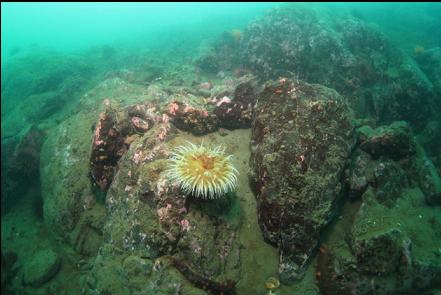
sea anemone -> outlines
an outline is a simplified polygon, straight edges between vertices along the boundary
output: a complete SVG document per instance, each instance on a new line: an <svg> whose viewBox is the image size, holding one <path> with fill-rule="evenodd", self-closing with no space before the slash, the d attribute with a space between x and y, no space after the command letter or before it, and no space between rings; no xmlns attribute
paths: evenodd
<svg viewBox="0 0 441 295"><path fill-rule="evenodd" d="M175 151L171 154L171 164L167 172L171 181L177 183L184 192L200 198L208 198L213 199L218 198L233 190L236 185L238 171L234 167L231 161L232 155L225 156L223 148L219 147L210 148L202 144L198 146L192 143L188 142L188 144L177 147Z"/></svg>

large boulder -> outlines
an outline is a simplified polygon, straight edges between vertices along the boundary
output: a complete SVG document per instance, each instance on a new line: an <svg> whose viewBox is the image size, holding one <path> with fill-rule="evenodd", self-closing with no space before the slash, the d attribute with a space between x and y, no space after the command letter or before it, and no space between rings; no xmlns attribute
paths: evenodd
<svg viewBox="0 0 441 295"><path fill-rule="evenodd" d="M432 164L406 124L402 122L393 123L373 129L367 125L358 129L358 145L354 151L347 178L349 194L352 198L341 212L341 216L333 227L332 234L327 237L326 245L320 248L316 268L316 278L322 294L397 294L430 293L440 287L441 265L439 250L439 233L440 217L438 212L440 184L439 177Z"/></svg>
<svg viewBox="0 0 441 295"><path fill-rule="evenodd" d="M1 153L2 157L1 170L2 175L1 182L1 191L2 213L21 201L21 197L28 188L37 184L39 180L40 158L41 147L45 137L45 132L34 125L32 125L22 131L22 134L17 134L16 136L2 139L2 148Z"/></svg>
<svg viewBox="0 0 441 295"><path fill-rule="evenodd" d="M85 197L91 194L91 183L89 179L89 168L88 161L83 161L88 158L92 132L91 127L94 121L93 117L88 114L82 113L68 119L55 128L51 129L48 133L47 139L44 143L42 147L40 168L44 218L46 223L52 227L53 231L62 236L64 236L74 228L80 217L83 207Z"/></svg>
<svg viewBox="0 0 441 295"><path fill-rule="evenodd" d="M197 200L184 197L176 186L171 184L164 173L171 150L189 140L198 141L191 133L199 135L214 131L205 123L204 118L213 118L218 122L218 116L230 121L229 129L249 126L256 97L256 84L246 77L233 82L212 86L209 100L186 91L176 92L159 100L156 95L165 95L161 87L151 86L147 89L116 79L107 79L80 99L79 112L48 132L48 139L43 146L41 166L45 222L60 236L69 241L78 256L89 260L81 283L85 290L92 292L96 290L120 293L128 289L143 294L162 288L165 294L176 291L197 293L214 292L228 294L235 291L235 280L240 276L241 266L240 257L242 249L239 240L240 219L238 199L233 196L213 202ZM211 134L208 138L218 146L230 137L225 132ZM231 141L227 146L236 146ZM228 103L224 97L231 97ZM242 148L247 148L244 141Z"/></svg>
<svg viewBox="0 0 441 295"><path fill-rule="evenodd" d="M199 136L214 132L221 128L233 129L244 128L249 128L251 125L253 109L259 89L255 77L251 75L244 75L236 80L226 79L221 84L213 85L207 82L201 84L205 87L209 87L208 100L203 97L196 97L190 94L184 96L172 95L172 100L168 103L166 112L174 126L181 130L187 131Z"/></svg>
<svg viewBox="0 0 441 295"><path fill-rule="evenodd" d="M422 192L418 189L404 188L400 198L395 200L393 207L386 207L379 203L373 189L369 188L362 196L361 204L348 206L342 217L336 224L332 235L328 240L326 246L322 246L319 251L315 274L321 294L403 294L430 293L439 289L441 280L441 260L439 256L439 247L437 242L439 234L439 218L437 209L427 206L421 201L423 197Z"/></svg>
<svg viewBox="0 0 441 295"><path fill-rule="evenodd" d="M234 44L223 38L216 44L218 65L229 65L231 70L247 69L264 81L281 77L297 78L310 83L317 83L334 89L347 98L354 110L356 115L361 117L370 116L382 124L398 120L406 120L418 128L423 128L433 111L433 107L436 102L432 83L413 60L399 49L377 28L351 16L337 18L328 11L313 8L298 4L288 4L275 8L263 17L250 24L244 31L239 41Z"/></svg>
<svg viewBox="0 0 441 295"><path fill-rule="evenodd" d="M148 102L138 104L125 108L106 100L106 110L100 114L99 119L95 127L90 156L91 176L95 185L103 191L107 190L113 179L119 159L126 153L130 145L135 139L153 127L153 125L162 119L155 111L154 105Z"/></svg>
<svg viewBox="0 0 441 295"><path fill-rule="evenodd" d="M115 166L115 173L106 194L106 204L107 214L103 229L104 240L89 276L89 280L96 282L91 286L84 285L87 289L110 290L116 292L129 288L135 294L142 294L156 288L163 288L173 290L184 290L190 281L195 287L214 293L233 294L235 287L234 279L238 277L240 269L238 232L240 216L228 217L237 205L237 199L230 197L214 201L203 201L184 196L176 186L170 182L165 172L170 154L176 145L183 144L188 134L177 129L167 115L169 107L164 107L164 116L159 116L154 125L144 133L138 133L126 151L120 158ZM170 277L170 281L157 282L157 277ZM151 270L146 269L145 264L155 264ZM149 284L138 284L142 280L147 280ZM120 275L125 273L124 279L117 279ZM109 276L116 278L109 280Z"/></svg>
<svg viewBox="0 0 441 295"><path fill-rule="evenodd" d="M427 155L425 150L421 144L415 138L408 123L401 121L386 125L380 126L374 129L367 125L356 129L359 147L353 155L353 159L349 174L349 192L351 196L360 196L364 191L368 184L374 187L377 200L383 204L392 206L400 195L403 187L408 187L411 182L417 183L424 194L427 204L432 205L437 205L441 204L441 179L434 164Z"/></svg>
<svg viewBox="0 0 441 295"><path fill-rule="evenodd" d="M250 162L251 170L250 181L257 199L259 223L266 241L278 247L280 252L279 270L282 281L288 283L301 278L319 243L321 230L331 221L342 190L341 178L354 143L350 109L342 96L335 91L320 85L315 85L283 79L276 82L267 84L258 100L252 125L252 153Z"/></svg>
<svg viewBox="0 0 441 295"><path fill-rule="evenodd" d="M377 159L381 156L386 156L391 158L397 160L407 157L411 157L415 152L415 144L412 132L408 123L403 121L398 121L386 126L381 126L373 130L370 126L363 126L357 130L360 147L363 151L367 152Z"/></svg>
<svg viewBox="0 0 441 295"><path fill-rule="evenodd" d="M80 98L77 108L77 113L47 131L46 139L41 148L40 166L41 186L43 205L44 220L56 234L65 238L72 232L80 220L83 213L94 204L103 203L103 197L95 187L99 185L98 172L107 171L113 171L105 176L113 174L114 166L121 155L117 153L130 142L126 141L121 144L120 149L116 149L113 139L119 139L117 131L111 130L115 127L123 129L124 140L136 131L130 119L141 115L134 111L125 109L129 105L137 106L133 101L142 101L147 102L153 100L160 91L131 84L117 78L105 80ZM108 119L121 120L123 124L115 124ZM108 114L102 122L99 118L100 113ZM103 130L99 129L101 123L110 123ZM121 113L125 115L125 121L115 115ZM105 141L107 145L99 146L100 140ZM103 152L98 150L103 147L107 148ZM96 170L90 171L91 164ZM98 181L91 181L91 175L93 180L98 178ZM120 107L124 112L118 111ZM101 131L107 131L106 135ZM110 161L107 157L113 157ZM112 179L108 179L109 185ZM142 107L140 112L145 111ZM102 188L107 189L107 185Z"/></svg>
<svg viewBox="0 0 441 295"><path fill-rule="evenodd" d="M30 285L34 287L38 287L45 283L55 276L58 272L61 265L61 261L58 255L54 251L50 250L42 250L37 252L29 263L25 265L23 277L25 285Z"/></svg>

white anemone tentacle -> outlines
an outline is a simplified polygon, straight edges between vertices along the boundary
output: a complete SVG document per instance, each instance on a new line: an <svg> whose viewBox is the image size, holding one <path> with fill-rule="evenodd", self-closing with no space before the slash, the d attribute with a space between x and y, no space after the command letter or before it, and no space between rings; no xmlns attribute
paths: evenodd
<svg viewBox="0 0 441 295"><path fill-rule="evenodd" d="M207 199L213 199L218 198L235 189L237 181L238 170L232 165L232 155L225 155L225 148L221 146L217 146L213 148L208 147L201 143L201 145L196 145L190 142L186 144L178 147L171 153L170 164L166 172L170 180L179 186L184 193L193 195L196 197Z"/></svg>

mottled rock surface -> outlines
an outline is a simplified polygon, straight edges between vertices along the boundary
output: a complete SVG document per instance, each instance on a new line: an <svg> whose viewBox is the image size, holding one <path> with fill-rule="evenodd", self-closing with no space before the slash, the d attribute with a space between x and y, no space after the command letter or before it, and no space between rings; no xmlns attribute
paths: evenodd
<svg viewBox="0 0 441 295"><path fill-rule="evenodd" d="M441 269L441 260L439 256L439 248L436 242L428 241L421 243L424 237L438 235L439 231L436 227L440 222L436 209L420 207L416 211L415 207L423 197L422 192L417 189L404 189L399 199L394 200L394 208L388 208L378 203L373 189L368 189L363 195L361 204L354 217L344 216L337 226L342 228L343 237L338 231L334 231L334 237L329 238L327 246L322 246L318 255L316 270L316 276L321 294L373 294L409 294L431 292L440 287Z"/></svg>
<svg viewBox="0 0 441 295"><path fill-rule="evenodd" d="M95 128L92 144L90 159L91 171L91 175L95 185L99 187L102 191L106 191L112 182L116 169L119 160L128 149L131 143L137 136L141 135L150 129L157 122L163 119L155 112L156 108L150 103L139 104L125 108L112 104L108 99L105 103L106 107L105 111L101 113Z"/></svg>
<svg viewBox="0 0 441 295"><path fill-rule="evenodd" d="M167 113L172 119L173 124L178 128L182 130L188 131L196 135L202 135L210 133L216 131L218 128L218 120L216 116L210 112L210 113L204 108L196 108L187 103L174 101L169 103Z"/></svg>
<svg viewBox="0 0 441 295"><path fill-rule="evenodd" d="M179 100L173 100L168 103L166 113L171 119L171 121L178 129L190 132L195 135L205 135L216 131L220 128L234 129L243 128L250 128L251 124L253 108L259 91L258 83L253 75L245 75L234 81L227 78L222 84L209 89L210 91L207 95L209 99L197 99L188 94L184 99L178 96Z"/></svg>
<svg viewBox="0 0 441 295"><path fill-rule="evenodd" d="M359 143L362 150L369 153L376 159L383 155L396 160L412 156L415 152L415 145L413 135L410 127L408 123L403 121L398 121L386 126L382 126L374 129L368 126L363 126L357 130Z"/></svg>
<svg viewBox="0 0 441 295"><path fill-rule="evenodd" d="M430 205L439 205L441 201L441 179L433 163L426 153L422 146L418 143L413 134L408 123L402 121L398 121L388 125L380 126L374 129L369 126L364 126L357 129L357 133L359 148L353 155L353 159L350 171L349 188L350 197L359 196L363 193L369 183L375 189L375 193L378 201L386 205L393 205L395 200L400 196L402 188L407 187L413 182L418 184L425 196L426 202Z"/></svg>
<svg viewBox="0 0 441 295"><path fill-rule="evenodd" d="M346 204L344 209L325 245L320 248L316 269L316 277L321 294L399 294L430 293L440 287L441 265L439 242L440 232L439 227L441 222L437 205L439 193L439 177L431 162L404 122L395 122L390 125L380 126L374 130L366 126L358 129L359 144L353 154L348 179L349 196L355 198Z"/></svg>
<svg viewBox="0 0 441 295"><path fill-rule="evenodd" d="M155 99L156 95L163 95L160 91L131 84L117 78L104 80L80 99L77 114L68 118L47 132L47 140L43 143L40 160L41 189L42 193L44 220L58 236L65 237L72 232L79 221L84 210L96 203L96 199L104 198L95 192L94 188L101 185L104 190L110 185L117 160L124 153L124 149L134 137L130 138L129 134L136 135L135 127L131 121L132 117L150 114L147 107L149 101ZM100 114L109 114L104 121L108 125L103 129L108 132L96 132L100 122ZM95 141L103 140L105 151L101 151ZM105 178L107 182L99 182L102 175L108 175L109 179ZM136 109L125 109L131 105ZM98 179L98 183L90 179ZM91 170L91 166L97 168ZM75 236L72 240L76 240Z"/></svg>
<svg viewBox="0 0 441 295"><path fill-rule="evenodd" d="M128 285L132 292L150 292L154 287L175 290L185 290L183 280L178 276L167 283L163 277L175 276L177 272L195 286L209 292L229 294L230 290L234 290L234 282L240 270L240 263L237 259L239 254L239 247L237 233L240 217L225 218L235 207L235 200L229 198L213 202L196 200L184 196L168 179L164 172L167 167L170 151L177 145L185 142L180 136L181 132L167 120L157 123L145 133L134 140L127 151L118 162L118 168L106 196L107 217L103 229L104 241L90 275L97 281L94 287L101 291L107 289L118 292ZM108 278L101 275L102 264L125 268L124 272L136 274L127 278L128 282L116 278L109 284ZM148 277L150 284L146 286L138 286L138 281L143 277ZM128 252L137 257L120 261ZM116 249L114 254L102 254L105 249ZM145 263L154 265L151 271L143 269ZM120 273L116 272L110 275L120 277ZM157 283L155 277L163 278Z"/></svg>
<svg viewBox="0 0 441 295"><path fill-rule="evenodd" d="M261 18L253 22L244 30L242 38L236 43L227 38L221 37L215 47L217 59L217 68L223 71L222 64L229 69L247 68L263 81L285 77L300 79L309 83L317 83L334 89L347 98L356 115L362 117L371 117L384 125L396 120L405 120L411 122L416 128L422 129L433 112L436 102L432 82L413 60L399 49L377 28L353 17L345 17L337 18L330 13L295 3L274 9ZM436 54L431 54L432 61Z"/></svg>
<svg viewBox="0 0 441 295"><path fill-rule="evenodd" d="M225 96L223 97L215 97L213 101L216 106L214 112L218 118L220 126L221 127L229 129L244 128L250 128L251 126L253 108L257 98L258 92L258 88L256 82L251 79L241 83L235 88L232 100Z"/></svg>
<svg viewBox="0 0 441 295"><path fill-rule="evenodd" d="M56 275L59 270L61 265L61 261L57 254L51 250L44 250L37 252L30 263L26 264L24 271L24 283L31 286L38 287L50 280L54 276Z"/></svg>
<svg viewBox="0 0 441 295"><path fill-rule="evenodd" d="M41 165L40 167L44 218L48 225L52 226L52 230L63 237L74 228L80 217L83 206L84 197L90 194L91 188L91 184L89 176L89 161L85 162L84 159L89 158L91 137L91 127L94 121L94 118L85 114L78 114L78 115L65 121L57 127L48 132L48 138L43 144L41 156Z"/></svg>
<svg viewBox="0 0 441 295"><path fill-rule="evenodd" d="M430 158L428 158L422 147L418 146L418 158L416 159L416 163L418 178L418 182L421 189L424 193L427 204L432 205L436 205L441 206L441 177Z"/></svg>
<svg viewBox="0 0 441 295"><path fill-rule="evenodd" d="M328 224L335 212L335 208L340 197L342 187L341 178L354 142L352 134L351 113L344 99L334 90L322 86L282 79L274 83L269 83L259 97L252 126L252 155L250 161L251 170L250 181L258 202L258 216L263 235L268 242L279 247L280 254L279 271L281 280L286 283L301 278L318 245L321 231Z"/></svg>

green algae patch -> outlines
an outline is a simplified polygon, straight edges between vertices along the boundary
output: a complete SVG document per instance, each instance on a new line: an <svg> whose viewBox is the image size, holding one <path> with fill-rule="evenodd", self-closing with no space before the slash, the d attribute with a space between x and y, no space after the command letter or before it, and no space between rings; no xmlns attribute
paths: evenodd
<svg viewBox="0 0 441 295"><path fill-rule="evenodd" d="M30 263L26 264L24 271L24 280L25 284L30 285L34 287L38 287L45 283L55 276L61 267L61 263L60 259L56 253L51 250L41 250L35 254Z"/></svg>

